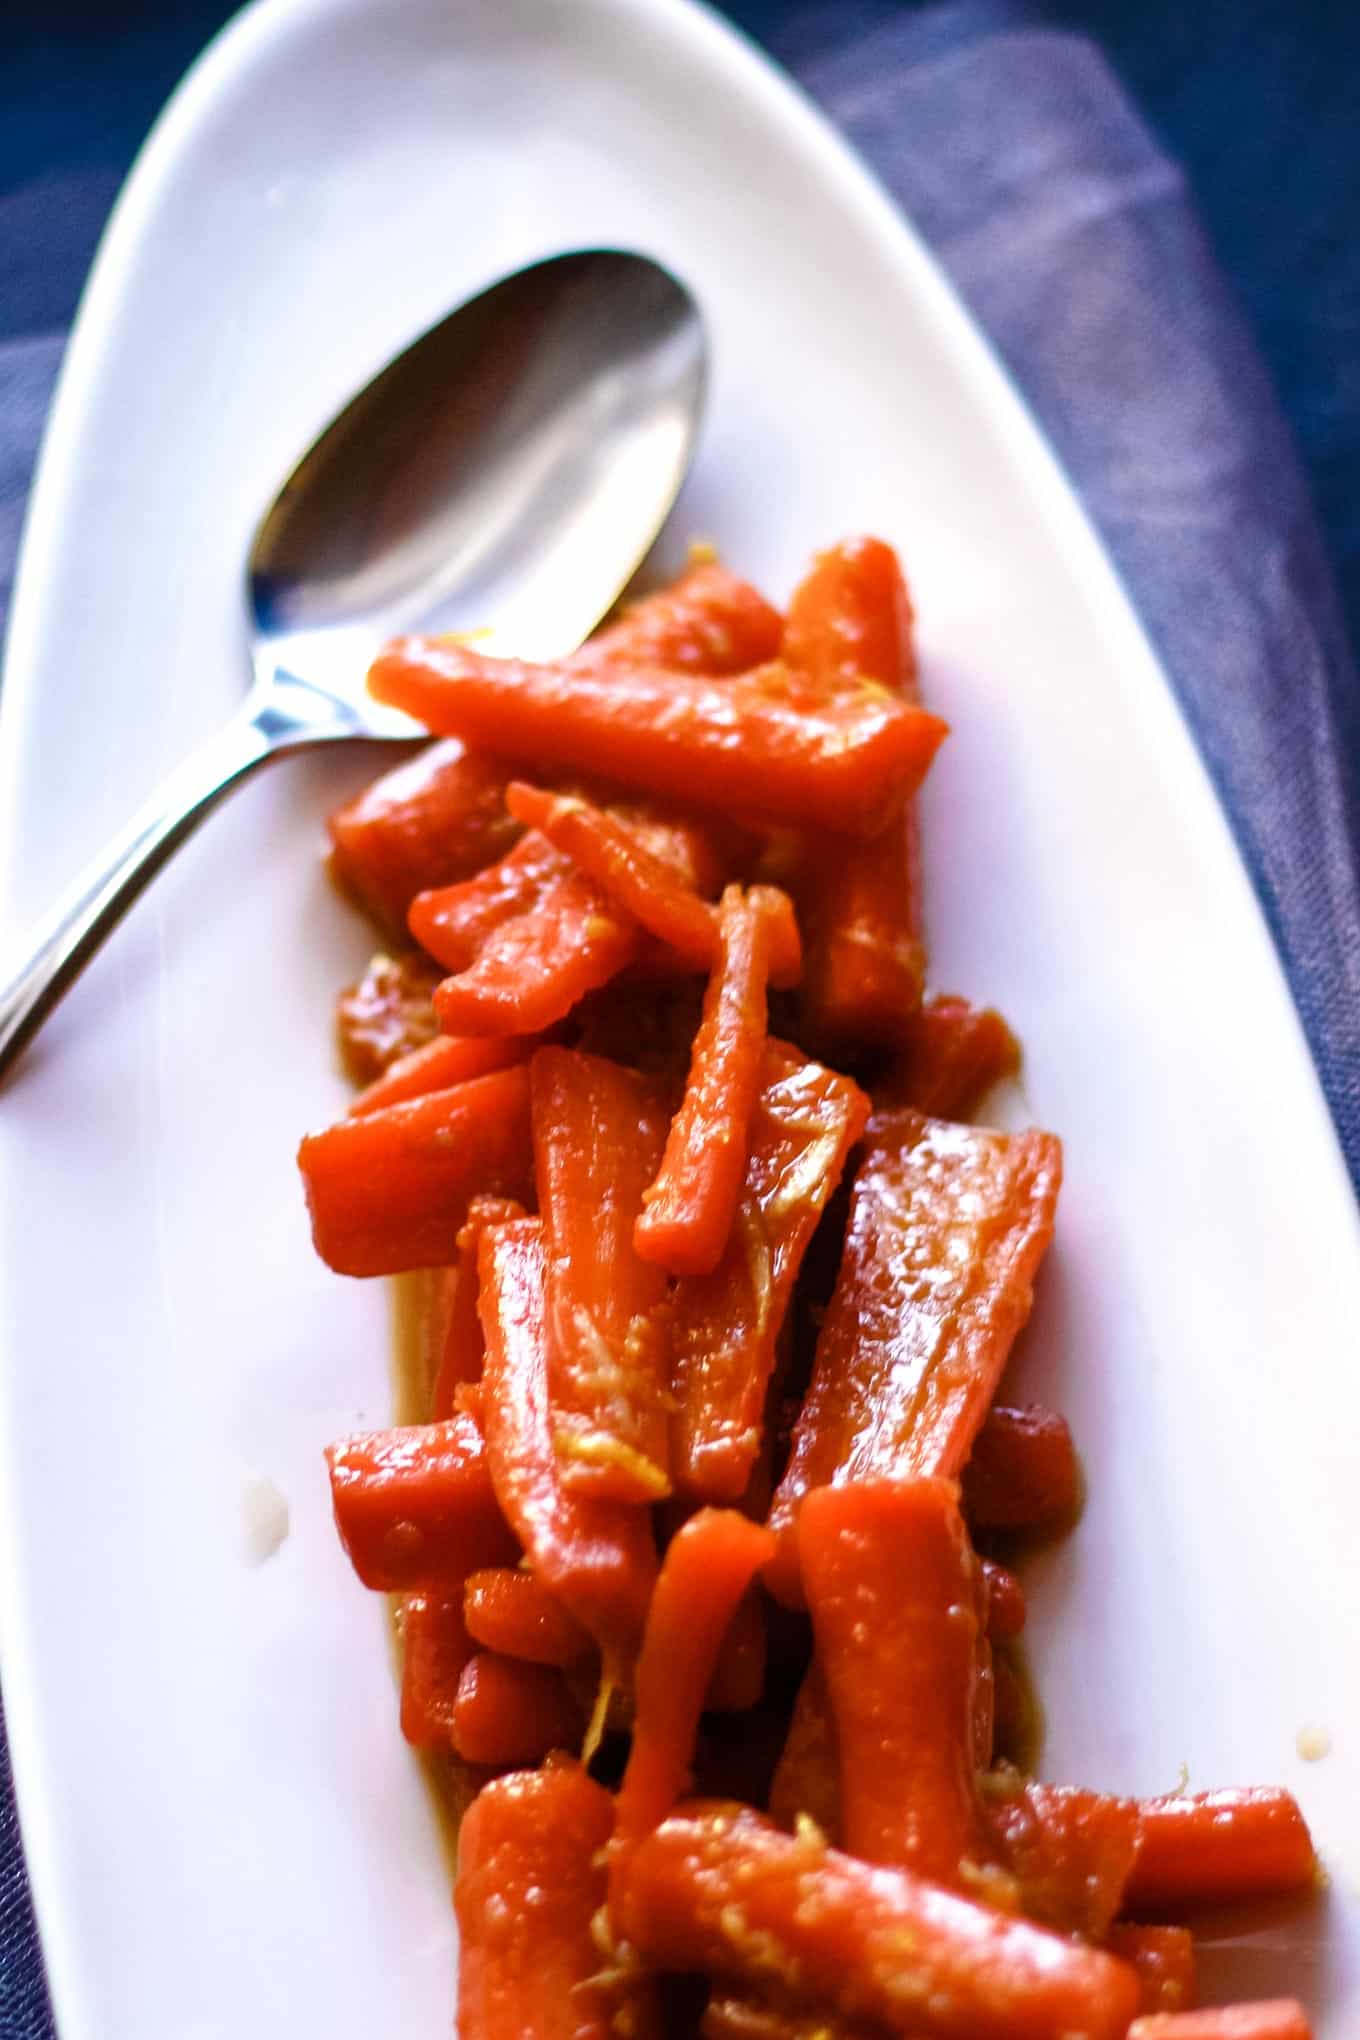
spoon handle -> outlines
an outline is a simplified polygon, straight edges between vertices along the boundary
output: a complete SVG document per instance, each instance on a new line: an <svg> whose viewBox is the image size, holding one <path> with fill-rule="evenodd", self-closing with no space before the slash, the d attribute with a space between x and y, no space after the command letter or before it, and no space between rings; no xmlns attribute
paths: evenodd
<svg viewBox="0 0 1360 2040"><path fill-rule="evenodd" d="M350 734L354 719L336 702L281 672L258 681L235 716L212 738L177 767L102 854L90 863L67 895L34 931L27 957L0 987L0 1078L6 1072L147 884L225 795L272 755Z"/></svg>

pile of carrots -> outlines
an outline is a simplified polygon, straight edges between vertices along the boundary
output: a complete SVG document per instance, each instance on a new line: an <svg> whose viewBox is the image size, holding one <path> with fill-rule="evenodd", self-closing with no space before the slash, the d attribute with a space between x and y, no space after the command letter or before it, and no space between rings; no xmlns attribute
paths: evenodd
<svg viewBox="0 0 1360 2040"><path fill-rule="evenodd" d="M971 1121L1018 1051L999 1015L926 990L915 794L946 728L919 703L909 598L892 549L864 538L820 554L783 615L715 562L700 562L553 667L494 660L455 640L401 640L377 659L369 685L440 738L331 818L335 875L391 939L340 1009L341 1041L362 1088L347 1117L299 1150L317 1250L337 1272L368 1276L429 1269L424 1420L337 1443L328 1453L338 1529L363 1584L401 1597L403 1732L416 1747L457 1758L475 1795L462 1825L456 1891L462 2040L638 2040L690 2033L712 2040L1303 2040L1309 2025L1292 2000L1198 2011L1188 1907L1306 1888L1317 1874L1310 1834L1288 1793L1246 1789L1137 1800L1036 1781L1025 1767L1021 1582L1004 1562L1018 1535L1070 1522L1079 1500L1075 1450L1061 1416L994 1400L1053 1229L1062 1153L1052 1134L994 1132Z"/></svg>

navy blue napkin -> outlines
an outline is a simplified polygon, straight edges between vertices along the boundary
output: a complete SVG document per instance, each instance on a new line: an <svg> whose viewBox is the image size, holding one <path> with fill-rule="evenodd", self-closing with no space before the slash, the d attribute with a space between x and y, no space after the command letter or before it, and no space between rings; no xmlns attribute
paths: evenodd
<svg viewBox="0 0 1360 2040"><path fill-rule="evenodd" d="M1151 137L1099 54L1083 37L1034 25L988 0L891 17L841 1L803 41L784 39L784 53L911 216L1006 361L1099 527L1168 672L1218 788L1278 944L1357 1186L1360 1182L1360 785L1360 700L1331 577L1296 453L1250 335L1215 266L1181 174ZM0 622L9 586L21 511L61 339L6 340L0 321ZM8 1779L0 1803L0 2040L36 2040L51 2033ZM0 261L19 248L0 204ZM69 232L70 208L53 200L51 234ZM31 264L44 232L39 218L22 237Z"/></svg>

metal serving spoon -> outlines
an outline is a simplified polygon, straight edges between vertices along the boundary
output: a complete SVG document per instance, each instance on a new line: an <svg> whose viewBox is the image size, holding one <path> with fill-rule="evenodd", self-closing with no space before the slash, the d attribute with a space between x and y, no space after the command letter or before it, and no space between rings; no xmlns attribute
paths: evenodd
<svg viewBox="0 0 1360 2040"><path fill-rule="evenodd" d="M34 935L27 959L0 989L0 1075L7 1069L145 885L229 789L275 755L341 740L420 737L416 723L366 696L364 674L380 642L398 630L471 631L486 651L545 659L573 650L612 605L661 527L688 468L702 407L707 354L702 320L690 293L668 272L641 255L601 250L566 254L518 271L465 304L402 353L340 413L293 470L258 527L247 564L254 681L239 711L216 737L178 768Z"/></svg>

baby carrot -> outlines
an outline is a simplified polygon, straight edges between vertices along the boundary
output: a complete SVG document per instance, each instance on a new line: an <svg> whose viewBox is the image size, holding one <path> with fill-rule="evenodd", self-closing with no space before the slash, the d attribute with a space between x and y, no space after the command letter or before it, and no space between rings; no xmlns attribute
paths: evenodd
<svg viewBox="0 0 1360 2040"><path fill-rule="evenodd" d="M633 1233L644 1191L661 1157L668 1115L658 1092L634 1072L606 1059L552 1046L535 1055L530 1074L535 1169L547 1256L546 1297L548 1392L561 1479L570 1492L635 1503L655 1501L669 1492L668 1394L669 1348L662 1308L666 1285L663 1273L636 1254Z"/></svg>
<svg viewBox="0 0 1360 2040"><path fill-rule="evenodd" d="M1184 1927L1115 1923L1104 1940L1109 1951L1132 1966L1140 1979L1142 2014L1188 2010L1195 2005L1197 1992L1196 1962L1192 1935Z"/></svg>
<svg viewBox="0 0 1360 2040"><path fill-rule="evenodd" d="M575 1495L563 1485L547 1389L544 1240L539 1221L526 1220L486 1231L480 1245L481 1315L487 1346L484 1379L488 1455L496 1494L540 1581L598 1639L613 1675L624 1676L640 1641L657 1568L648 1513L636 1507Z"/></svg>
<svg viewBox="0 0 1360 2040"><path fill-rule="evenodd" d="M647 1959L662 1969L708 1974L757 1989L778 1981L800 2000L819 2002L838 2015L877 2022L891 2032L959 2040L1123 2040L1138 2003L1138 1980L1126 1964L940 1888L907 1871L868 1865L828 1848L814 1832L785 1836L745 1808L724 1807L671 1817L627 1857L610 1890L614 1927Z"/></svg>
<svg viewBox="0 0 1360 2040"><path fill-rule="evenodd" d="M463 879L506 854L521 831L503 805L507 768L496 761L469 752L460 741L449 739L432 745L379 778L331 815L332 867L337 880L384 928L403 931L410 902L423 890Z"/></svg>
<svg viewBox="0 0 1360 2040"><path fill-rule="evenodd" d="M351 1118L452 1087L461 1083L528 1060L537 1044L536 1037L460 1037L441 1035L395 1060L386 1071L356 1096L349 1108Z"/></svg>
<svg viewBox="0 0 1360 2040"><path fill-rule="evenodd" d="M1140 1846L1126 1894L1130 1910L1155 1912L1185 1904L1216 1903L1281 1894L1309 1887L1316 1875L1316 1857L1308 1829L1293 1795L1279 1788L1243 1788L1164 1797L1140 1801Z"/></svg>
<svg viewBox="0 0 1360 2040"><path fill-rule="evenodd" d="M403 1736L416 1748L448 1750L452 1743L453 1717L460 1676L474 1648L463 1622L460 1590L431 1589L406 1596L401 1617L402 1669L400 1719Z"/></svg>
<svg viewBox="0 0 1360 2040"><path fill-rule="evenodd" d="M569 1667L590 1655L594 1646L591 1637L562 1604L549 1594L532 1573L519 1568L501 1567L481 1570L468 1576L461 1610L468 1634L484 1648L506 1657L552 1666Z"/></svg>
<svg viewBox="0 0 1360 2040"><path fill-rule="evenodd" d="M691 566L675 583L632 604L614 621L606 625L566 662L576 671L641 664L716 676L740 673L775 657L784 624L778 612L752 587L715 562Z"/></svg>
<svg viewBox="0 0 1360 2040"><path fill-rule="evenodd" d="M610 906L591 879L570 868L565 876L547 888L537 906L506 921L486 938L472 964L436 987L433 1004L441 1026L447 1033L515 1035L544 1031L565 1017L586 994L606 983L633 960L638 950L637 924Z"/></svg>
<svg viewBox="0 0 1360 2040"><path fill-rule="evenodd" d="M1139 1847L1139 1802L1076 1788L1026 1781L1015 1792L1008 1789L989 1797L989 1821L1002 1861L1016 1880L1022 1909L1032 1918L1063 1933L1079 1933L1091 1941L1102 1941L1124 1900Z"/></svg>
<svg viewBox="0 0 1360 2040"><path fill-rule="evenodd" d="M457 1259L443 1272L430 1415L435 1422L455 1414L459 1389L480 1379L486 1350L478 1310L478 1249L481 1235L488 1227L524 1217L523 1207L511 1199L482 1196L473 1198L466 1219L457 1236Z"/></svg>
<svg viewBox="0 0 1360 2040"><path fill-rule="evenodd" d="M768 666L725 682L651 668L593 674L482 656L465 646L409 637L392 643L373 664L368 685L376 699L404 708L437 732L494 745L510 756L549 762L554 770L576 768L671 797L681 787L721 811L869 836L887 824L924 777L947 725L866 681L843 685L808 702L783 667Z"/></svg>
<svg viewBox="0 0 1360 2040"><path fill-rule="evenodd" d="M990 1410L979 1431L961 1475L964 1510L973 1528L1032 1529L1065 1521L1075 1513L1080 1497L1080 1472L1071 1433L1064 1417L1039 1405L995 1406Z"/></svg>
<svg viewBox="0 0 1360 2040"><path fill-rule="evenodd" d="M1129 2030L1128 2040L1312 2040L1313 2029L1303 2007L1297 2000L1281 1999L1176 2013L1156 2013L1136 2019Z"/></svg>
<svg viewBox="0 0 1360 2040"><path fill-rule="evenodd" d="M883 1085L883 1099L944 1120L969 1120L994 1084L1018 1072L1021 1048L1000 1014L991 1008L975 1009L963 998L939 994L922 1005L910 1023L902 1054Z"/></svg>
<svg viewBox="0 0 1360 2040"><path fill-rule="evenodd" d="M473 1195L480 1193L520 1194L529 1187L530 1154L528 1077L525 1068L514 1067L468 1081L454 1088L340 1121L324 1132L304 1138L298 1152L317 1253L336 1272L360 1277L447 1264Z"/></svg>
<svg viewBox="0 0 1360 2040"><path fill-rule="evenodd" d="M383 1591L458 1583L478 1568L515 1561L519 1550L493 1493L486 1451L475 1422L461 1414L438 1424L412 1426L347 1438L327 1449L334 1513L340 1536L363 1585Z"/></svg>
<svg viewBox="0 0 1360 2040"><path fill-rule="evenodd" d="M441 972L422 952L411 949L396 956L376 955L360 980L340 993L336 1007L336 1032L341 1062L349 1079L356 1084L370 1084L399 1059L428 1043L439 1031L433 1005L433 992Z"/></svg>
<svg viewBox="0 0 1360 2040"><path fill-rule="evenodd" d="M452 1742L466 1762L498 1768L539 1763L552 1750L578 1747L585 1728L585 1716L558 1669L481 1651L470 1656L461 1673L452 1712Z"/></svg>

